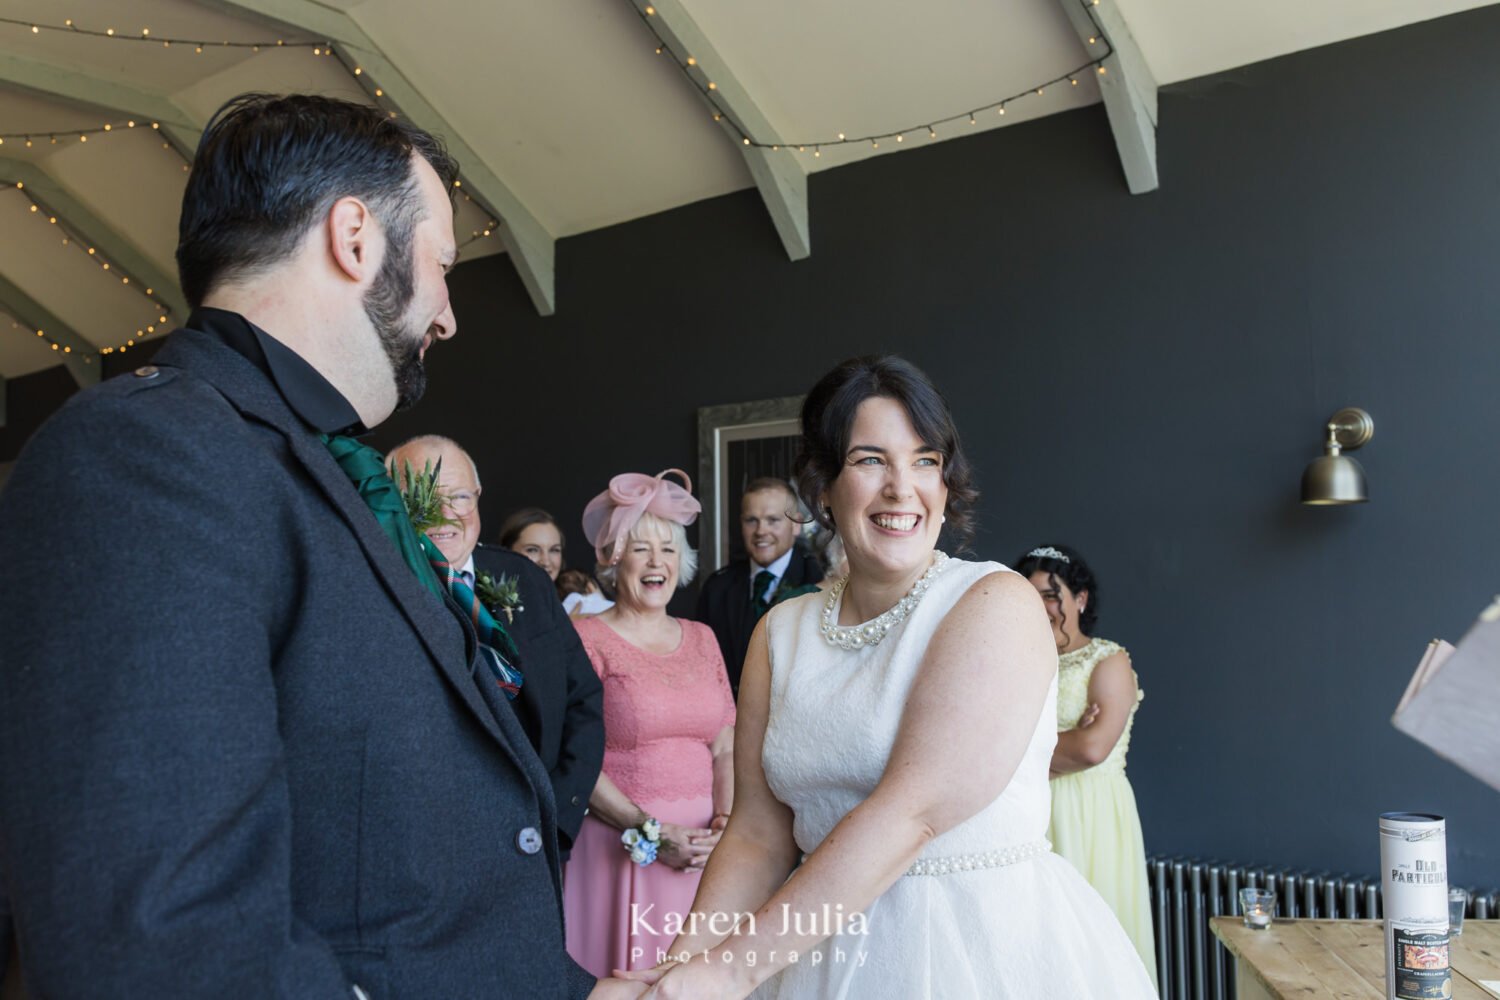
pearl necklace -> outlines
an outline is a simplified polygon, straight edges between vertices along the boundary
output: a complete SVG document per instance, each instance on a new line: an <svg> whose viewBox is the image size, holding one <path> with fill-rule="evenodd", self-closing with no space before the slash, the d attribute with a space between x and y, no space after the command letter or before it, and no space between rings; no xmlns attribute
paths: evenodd
<svg viewBox="0 0 1500 1000"><path fill-rule="evenodd" d="M910 591L890 609L869 622L852 626L841 626L836 623L838 602L849 581L847 576L835 584L829 591L821 617L820 633L829 644L845 650L854 650L878 645L889 632L909 617L936 577L948 565L949 557L941 551L934 551L934 563L913 585Z"/></svg>

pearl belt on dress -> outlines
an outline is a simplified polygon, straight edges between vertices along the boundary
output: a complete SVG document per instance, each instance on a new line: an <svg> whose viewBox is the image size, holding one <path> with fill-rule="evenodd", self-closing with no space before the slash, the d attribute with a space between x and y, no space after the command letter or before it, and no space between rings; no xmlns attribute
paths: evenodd
<svg viewBox="0 0 1500 1000"><path fill-rule="evenodd" d="M936 858L918 859L903 875L908 876L941 875L957 872L982 870L1006 866L1050 852L1052 845L1044 839L986 852Z"/></svg>

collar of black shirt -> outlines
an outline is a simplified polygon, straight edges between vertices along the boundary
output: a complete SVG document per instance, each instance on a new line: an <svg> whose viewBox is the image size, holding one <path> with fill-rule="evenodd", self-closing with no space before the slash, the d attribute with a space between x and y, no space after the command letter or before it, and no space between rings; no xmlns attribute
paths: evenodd
<svg viewBox="0 0 1500 1000"><path fill-rule="evenodd" d="M186 326L213 335L251 362L271 380L292 410L311 427L323 434L357 436L368 433L351 403L313 366L294 351L238 313L210 307L199 307L189 318Z"/></svg>

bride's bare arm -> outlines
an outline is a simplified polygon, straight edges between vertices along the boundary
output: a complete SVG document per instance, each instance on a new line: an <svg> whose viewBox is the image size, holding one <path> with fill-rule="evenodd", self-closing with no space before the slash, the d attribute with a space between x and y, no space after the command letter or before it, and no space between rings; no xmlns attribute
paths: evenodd
<svg viewBox="0 0 1500 1000"><path fill-rule="evenodd" d="M702 951L721 942L728 934L735 915L757 910L785 880L800 856L792 836L792 812L769 791L760 761L770 699L770 675L766 619L762 617L753 634L742 673L734 736L733 767L733 809L721 838L710 857L692 907L697 919L688 921L671 948L671 954Z"/></svg>
<svg viewBox="0 0 1500 1000"><path fill-rule="evenodd" d="M1038 722L1057 665L1053 637L1038 594L1023 577L995 572L974 583L937 629L917 675L883 776L871 795L842 819L799 869L756 911L753 929L748 923L711 950L707 957L675 968L662 979L652 997L742 996L789 963L790 953L802 955L838 928L826 926L824 905L847 915L862 912L901 876L932 838L969 818L997 798L1019 767ZM732 869L731 858L715 856L709 868ZM783 919L783 913L804 914L801 924Z"/></svg>

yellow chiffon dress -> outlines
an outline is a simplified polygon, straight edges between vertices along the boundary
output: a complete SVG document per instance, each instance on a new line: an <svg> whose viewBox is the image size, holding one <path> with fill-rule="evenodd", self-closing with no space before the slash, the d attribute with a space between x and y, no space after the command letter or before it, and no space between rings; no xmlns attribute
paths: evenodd
<svg viewBox="0 0 1500 1000"><path fill-rule="evenodd" d="M1144 695L1137 683L1137 698L1120 738L1106 759L1092 768L1056 777L1051 782L1052 806L1049 836L1055 851L1072 863L1109 905L1133 942L1155 984L1157 977L1143 838L1134 793L1125 772L1128 747L1137 706ZM1059 657L1057 712L1059 733L1074 729L1087 706L1089 684L1094 670L1105 658L1125 650L1116 643L1095 637L1085 646Z"/></svg>

